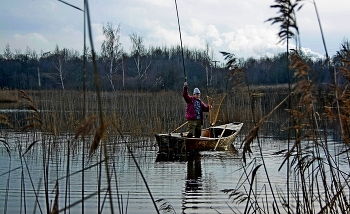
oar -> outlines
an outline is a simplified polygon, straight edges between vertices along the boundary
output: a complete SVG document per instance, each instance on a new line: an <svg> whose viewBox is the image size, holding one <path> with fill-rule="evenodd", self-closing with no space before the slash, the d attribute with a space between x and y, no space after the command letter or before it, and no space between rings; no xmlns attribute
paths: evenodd
<svg viewBox="0 0 350 214"><path fill-rule="evenodd" d="M170 134L176 131L181 128L189 122L187 120L185 123L181 125L177 128L171 132L170 133Z"/></svg>
<svg viewBox="0 0 350 214"><path fill-rule="evenodd" d="M225 130L226 130L227 125L226 124L220 136L219 140L218 140L216 145L214 149L215 152L216 150L216 149L220 141L221 140Z"/></svg>

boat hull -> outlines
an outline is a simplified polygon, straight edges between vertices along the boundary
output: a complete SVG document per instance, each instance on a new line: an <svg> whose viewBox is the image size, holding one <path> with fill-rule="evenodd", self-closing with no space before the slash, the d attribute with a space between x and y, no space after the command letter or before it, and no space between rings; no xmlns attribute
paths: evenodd
<svg viewBox="0 0 350 214"><path fill-rule="evenodd" d="M199 151L208 151L212 150L221 151L232 149L232 144L238 135L244 123L239 123L231 123L218 126L214 126L203 130L201 138L187 138L187 132L181 133L157 134L155 135L158 145L160 153L176 153L176 154L188 152ZM203 134L209 132L209 135Z"/></svg>

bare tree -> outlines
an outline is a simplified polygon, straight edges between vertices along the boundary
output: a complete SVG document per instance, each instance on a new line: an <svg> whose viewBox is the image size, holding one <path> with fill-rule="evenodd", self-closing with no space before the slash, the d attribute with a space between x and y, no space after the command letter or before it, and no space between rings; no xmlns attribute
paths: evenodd
<svg viewBox="0 0 350 214"><path fill-rule="evenodd" d="M105 37L105 39L102 44L101 49L101 55L106 66L105 72L110 83L112 87L113 91L115 91L115 88L113 80L115 76L116 76L120 66L117 65L118 60L122 60L122 52L123 52L120 40L120 25L118 25L117 29L114 29L113 24L111 23L107 23L107 25L103 27L103 33Z"/></svg>
<svg viewBox="0 0 350 214"><path fill-rule="evenodd" d="M4 55L3 53L4 58L8 60L11 59L12 59L13 53L11 51L10 46L7 42L6 48L5 46Z"/></svg>
<svg viewBox="0 0 350 214"><path fill-rule="evenodd" d="M60 50L58 46L59 45L56 45L54 53L54 68L57 72L59 74L57 74L59 78L60 84L63 90L65 89L64 83L65 75L65 70L64 66L68 56L68 52L67 49L64 49Z"/></svg>
<svg viewBox="0 0 350 214"><path fill-rule="evenodd" d="M152 62L152 58L151 57L147 57L147 52L143 43L143 38L135 33L132 33L132 35L130 35L130 37L132 44L131 56L135 59L134 60L136 68L137 76L139 83L140 84L147 76L147 72Z"/></svg>

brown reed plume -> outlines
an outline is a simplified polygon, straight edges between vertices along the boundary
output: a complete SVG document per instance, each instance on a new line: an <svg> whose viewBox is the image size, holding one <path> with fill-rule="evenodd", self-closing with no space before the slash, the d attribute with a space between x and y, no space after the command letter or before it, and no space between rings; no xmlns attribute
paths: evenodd
<svg viewBox="0 0 350 214"><path fill-rule="evenodd" d="M294 74L295 84L294 93L298 99L299 99L295 109L289 109L290 112L297 121L294 127L290 127L297 131L298 134L302 128L308 128L315 125L311 122L315 120L314 115L315 111L314 106L317 100L315 96L316 92L316 88L312 81L309 78L309 73L311 72L311 68L305 63L297 51L293 51L290 57L291 64L290 68L294 70ZM314 136L314 133L305 134L305 136Z"/></svg>
<svg viewBox="0 0 350 214"><path fill-rule="evenodd" d="M240 67L236 57L234 54L225 52L220 52L224 57L225 60L227 60L227 62L225 66L229 71L228 77L230 81L233 81L233 85L238 86L236 87L240 86L245 83L248 87L248 92L249 90L249 86L244 70Z"/></svg>
<svg viewBox="0 0 350 214"><path fill-rule="evenodd" d="M100 124L98 128L95 132L94 137L94 139L91 145L89 155L91 157L95 151L96 151L101 141L103 141L105 136L105 132L106 128L105 123L101 124Z"/></svg>
<svg viewBox="0 0 350 214"><path fill-rule="evenodd" d="M295 97L297 102L293 106L293 108L286 109L290 114L293 119L293 124L286 129L290 130L295 132L295 140L292 146L288 150L285 156L285 159L281 165L280 169L300 144L303 139L311 139L316 140L315 131L317 126L314 122L318 119L315 116L315 104L317 100L315 96L316 92L316 88L312 81L309 78L309 73L311 72L311 68L304 62L298 51L294 50L290 56L290 67L294 72L295 86L293 92L293 97Z"/></svg>
<svg viewBox="0 0 350 214"><path fill-rule="evenodd" d="M31 113L31 115L30 116L23 119L20 121L24 121L26 124L23 126L21 128L22 131L35 130L36 128L40 128L41 130L42 124L42 119L40 114L36 106L31 98L25 91L21 90L20 89L21 97L21 98L27 101L27 102L25 105L25 109L29 110Z"/></svg>
<svg viewBox="0 0 350 214"><path fill-rule="evenodd" d="M243 157L242 158L245 164L246 164L246 154L247 152L251 153L251 151L250 146L253 141L253 139L257 138L258 140L258 144L261 157L263 164L262 164L264 168L268 181L270 189L272 193L272 196L276 204L276 198L274 194L265 163L260 144L259 138L257 137L258 135L259 128L264 122L269 115L271 115L274 110L271 113L264 117L257 123L256 122L253 105L249 105L251 106L251 112L253 120L255 124L255 126L249 133L243 141L242 144L244 143L243 153ZM225 56L225 60L229 60L226 64L226 68L230 70L229 78L235 77L236 81L234 82L238 85L245 83L248 89L248 94L251 95L248 79L246 74L242 67L237 60L234 54L227 53L225 52L220 52ZM246 209L247 209L248 205L248 200L249 202L251 196L249 191ZM253 96L250 96L250 102L252 103ZM279 213L279 210L278 205L276 208ZM255 172L257 171L259 167L257 167Z"/></svg>
<svg viewBox="0 0 350 214"><path fill-rule="evenodd" d="M336 57L339 62L340 66L339 67L339 72L341 76L343 76L346 81L347 81L345 85L342 89L339 87L333 87L336 88L336 93L341 95L338 97L339 109L339 115L341 123L342 133L342 138L346 144L350 144L350 135L349 137L350 129L350 93L349 89L350 85L350 55L349 42L343 44L341 50L337 52L337 56ZM336 116L333 112L331 106L327 109L328 115L332 118L336 118Z"/></svg>
<svg viewBox="0 0 350 214"><path fill-rule="evenodd" d="M311 114L313 110L313 105L316 101L315 93L316 89L315 86L309 78L309 75L311 71L311 68L304 62L302 58L297 51L294 50L291 55L290 58L291 63L290 68L294 70L295 87L294 94L300 95L299 103L296 105L300 107L304 106L307 111L307 112Z"/></svg>
<svg viewBox="0 0 350 214"><path fill-rule="evenodd" d="M75 132L75 139L78 139L79 135L80 136L83 138L89 134L93 128L96 118L96 116L94 115L89 117L84 119L84 120L77 128Z"/></svg>
<svg viewBox="0 0 350 214"><path fill-rule="evenodd" d="M316 192L323 195L322 200L326 201L326 206L319 201L319 207L321 207L320 213L324 213L335 209L339 209L340 213L346 213L348 211L347 200L347 194L341 181L341 175L339 178L339 168L335 167L338 164L329 152L326 135L324 141L319 135L319 114L316 109L316 104L318 97L315 96L316 92L316 87L313 82L309 78L309 74L311 70L302 59L296 50L291 54L291 69L295 70L294 77L296 80L296 86L294 90L297 98L296 106L291 113L295 120L295 125L289 128L294 129L296 138L293 147L287 152L286 157L293 156L290 166L295 165L295 170L299 172L298 175L300 178L300 187L295 191L302 191L303 202L308 210L314 209L315 205L314 199L316 190L310 190L309 183L305 181L309 178L314 182L322 181L318 184L324 188L325 193ZM349 115L349 94L348 89L349 81L344 90L339 103L342 125L346 125L343 130L348 130L348 119L346 119ZM346 50L340 58L344 59L343 68L341 72L345 72L347 77L349 70L349 66L346 59L349 56ZM307 140L313 143L303 149L301 142ZM349 132L346 131L341 134L345 143ZM329 175L325 174L325 168L330 167L328 171ZM332 182L327 183L327 176L331 178ZM331 108L325 107L326 113ZM312 172L308 171L312 166Z"/></svg>
<svg viewBox="0 0 350 214"><path fill-rule="evenodd" d="M299 4L300 0L296 0L294 3L290 0L275 0L275 4L270 7L279 9L280 15L266 20L273 22L271 24L280 23L280 30L278 34L279 39L279 43L283 42L287 42L287 65L289 65L289 58L288 54L289 48L289 40L294 37L297 45L299 37L299 31L296 20L295 12L296 8L301 9L302 5L300 7ZM252 109L253 117L255 124L254 128L249 132L242 142L241 148L243 144L243 160L246 165L246 153L251 153L250 145L256 137L257 139L263 167L267 178L269 187L274 201L274 209L276 213L280 213L279 208L269 176L264 159L258 135L259 130L261 126L270 115L284 102L289 98L289 105L292 110L292 103L291 82L289 66L287 66L286 69L288 77L289 83L289 95L267 115L262 118L257 122L254 118L254 112L253 105L251 105ZM252 199L249 193L248 198L248 202ZM248 90L249 92L249 85L247 80ZM286 172L289 174L289 167ZM287 204L289 201L289 194L288 196ZM246 209L247 211L248 203L247 201ZM289 183L288 179L286 183ZM290 187L288 185L287 189Z"/></svg>
<svg viewBox="0 0 350 214"><path fill-rule="evenodd" d="M0 124L2 124L8 126L9 128L13 128L13 125L12 124L6 115L2 114L0 114Z"/></svg>

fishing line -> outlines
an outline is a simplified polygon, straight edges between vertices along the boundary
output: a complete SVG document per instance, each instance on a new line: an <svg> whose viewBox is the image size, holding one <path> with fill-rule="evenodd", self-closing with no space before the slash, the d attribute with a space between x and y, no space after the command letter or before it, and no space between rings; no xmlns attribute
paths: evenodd
<svg viewBox="0 0 350 214"><path fill-rule="evenodd" d="M178 26L180 38L181 48L183 64L184 74L185 82L187 82L187 77L185 68L184 59L183 47L182 43L182 39L180 25L179 17L178 13L178 9L176 0L175 1L176 10L177 14Z"/></svg>

